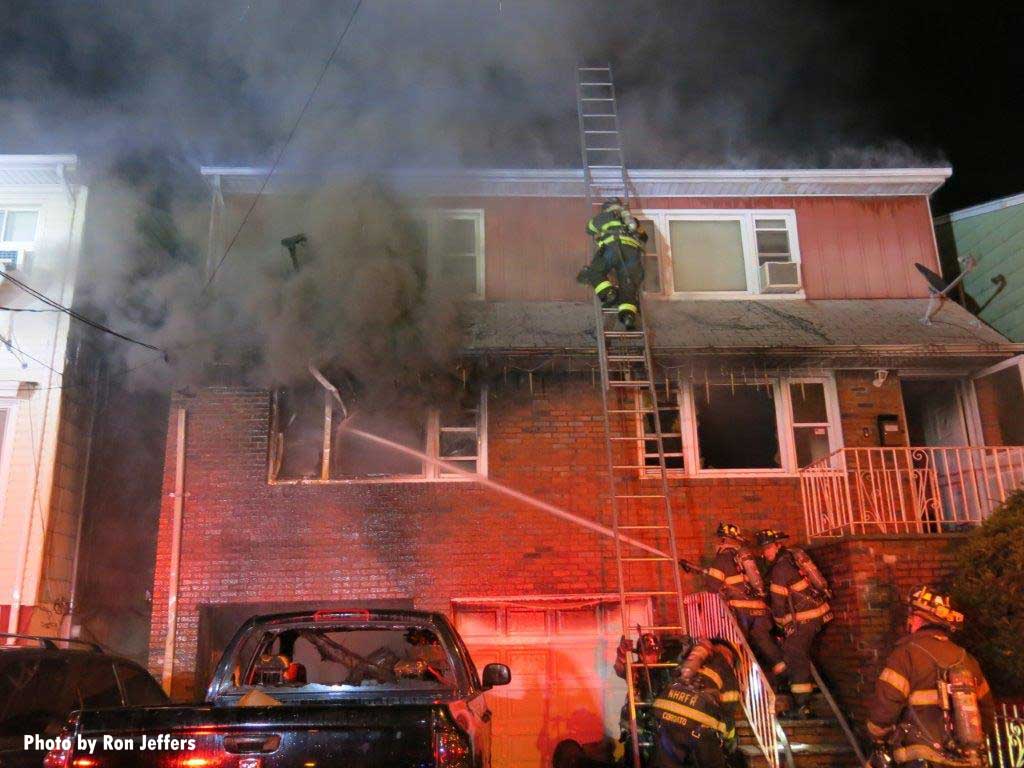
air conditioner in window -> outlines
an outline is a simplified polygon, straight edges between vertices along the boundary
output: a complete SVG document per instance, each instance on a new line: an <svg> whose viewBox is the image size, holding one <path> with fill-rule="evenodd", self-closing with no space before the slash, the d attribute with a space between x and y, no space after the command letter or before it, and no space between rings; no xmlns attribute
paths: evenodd
<svg viewBox="0 0 1024 768"><path fill-rule="evenodd" d="M800 269L799 262L777 262L769 261L761 265L760 270L761 291L767 293L793 293L801 290Z"/></svg>

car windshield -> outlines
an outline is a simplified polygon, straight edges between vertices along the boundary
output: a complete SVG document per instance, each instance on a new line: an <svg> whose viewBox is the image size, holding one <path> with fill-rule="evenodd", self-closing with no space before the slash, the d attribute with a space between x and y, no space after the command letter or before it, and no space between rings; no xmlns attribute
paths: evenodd
<svg viewBox="0 0 1024 768"><path fill-rule="evenodd" d="M329 626L304 628L261 633L248 663L235 671L234 689L260 689L272 695L374 689L429 690L450 689L456 686L452 663L448 652L433 629L429 627L392 627L370 626L346 627Z"/></svg>

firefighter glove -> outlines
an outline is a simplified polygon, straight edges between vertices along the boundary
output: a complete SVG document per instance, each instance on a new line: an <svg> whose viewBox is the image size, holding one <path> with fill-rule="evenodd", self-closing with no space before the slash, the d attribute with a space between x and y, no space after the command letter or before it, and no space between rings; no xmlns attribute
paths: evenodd
<svg viewBox="0 0 1024 768"><path fill-rule="evenodd" d="M893 762L893 758L887 749L883 745L878 745L872 753L868 760L867 765L871 768L891 768Z"/></svg>

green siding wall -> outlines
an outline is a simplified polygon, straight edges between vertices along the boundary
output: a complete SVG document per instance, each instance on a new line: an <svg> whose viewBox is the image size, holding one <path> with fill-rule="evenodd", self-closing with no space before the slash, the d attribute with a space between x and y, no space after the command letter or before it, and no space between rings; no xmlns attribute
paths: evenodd
<svg viewBox="0 0 1024 768"><path fill-rule="evenodd" d="M1007 208L937 225L937 237L944 269L949 270L957 258L972 253L978 260L978 265L964 280L965 291L978 306L986 304L998 288L991 280L998 275L1003 275L1007 282L1006 287L986 305L979 315L984 321L1014 341L1024 343L1024 203Z"/></svg>

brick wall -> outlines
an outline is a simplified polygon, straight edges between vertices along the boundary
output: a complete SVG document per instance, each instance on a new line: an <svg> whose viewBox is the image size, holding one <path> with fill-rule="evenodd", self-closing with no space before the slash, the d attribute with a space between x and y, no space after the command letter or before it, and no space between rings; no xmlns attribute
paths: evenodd
<svg viewBox="0 0 1024 768"><path fill-rule="evenodd" d="M448 611L452 597L615 592L614 555L608 539L468 483L334 484L268 485L267 478L269 395L261 390L219 387L171 403L154 590L149 665L160 675L166 629L175 461L175 414L178 407L187 408L186 490L180 573L174 692L177 697L193 695L200 605L216 603L409 598L420 608ZM568 380L534 392L509 389L491 392L488 423L489 477L577 514L609 525L607 480L599 395L588 381ZM801 531L802 519L798 484L794 478L671 481L681 555L695 560L710 554L713 529L723 517L751 528L766 526Z"/></svg>
<svg viewBox="0 0 1024 768"><path fill-rule="evenodd" d="M875 447L879 445L877 418L879 414L894 414L898 416L900 430L898 434L890 433L888 445L908 445L907 430L898 375L891 373L880 387L875 387L872 382L875 376L872 371L836 371L837 394L842 418L843 439L845 447Z"/></svg>
<svg viewBox="0 0 1024 768"><path fill-rule="evenodd" d="M940 537L861 537L814 545L808 550L833 587L835 620L820 635L817 656L821 670L846 710L851 712L856 723L864 723L866 704L874 690L874 683L895 640L902 634L906 613L902 601L914 586L924 584L945 588L952 573L956 546L962 539L962 535Z"/></svg>

